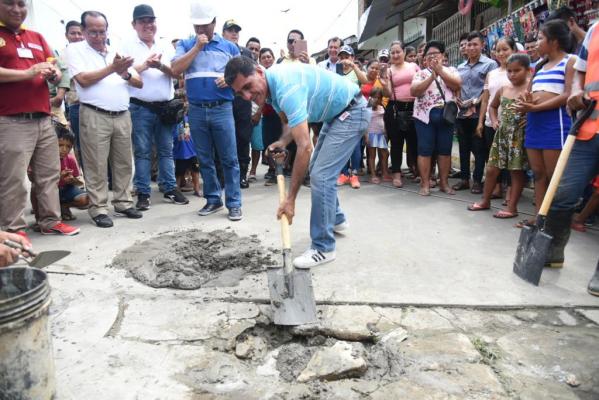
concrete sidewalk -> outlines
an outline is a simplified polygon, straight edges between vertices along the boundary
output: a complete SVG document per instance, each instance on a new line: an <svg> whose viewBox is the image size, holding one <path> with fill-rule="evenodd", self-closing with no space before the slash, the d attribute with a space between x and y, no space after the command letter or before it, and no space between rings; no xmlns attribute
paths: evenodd
<svg viewBox="0 0 599 400"><path fill-rule="evenodd" d="M474 399L592 399L599 395L599 367L594 349L599 341L599 299L586 294L586 285L598 258L599 232L573 233L564 270L544 272L539 288L523 282L511 272L519 230L513 227L514 220L495 220L489 212L468 212L465 207L479 196L469 195L419 197L415 183L403 189L365 184L358 190L340 188L341 203L348 215L350 230L338 239L338 260L312 271L321 324L307 331L280 329L272 326L265 273L249 275L236 287L205 287L195 290L154 289L141 284L119 269L107 267L115 255L135 243L168 231L183 234L190 227L207 231L231 227L240 236L258 235L265 247L280 248L280 228L274 216L278 200L276 187L264 187L262 179L243 192L244 221L231 223L224 212L201 218L196 213L205 201L192 196L190 205L177 206L162 202L160 193L154 193L152 207L140 221L115 218L115 228L105 230L93 227L85 211L74 211L82 233L75 237L31 236L37 250L68 249L74 253L49 269L53 296L51 316L58 389L57 400L210 399ZM302 188L292 229L293 252L299 255L308 245L309 189ZM522 210L532 212L529 191Z"/></svg>

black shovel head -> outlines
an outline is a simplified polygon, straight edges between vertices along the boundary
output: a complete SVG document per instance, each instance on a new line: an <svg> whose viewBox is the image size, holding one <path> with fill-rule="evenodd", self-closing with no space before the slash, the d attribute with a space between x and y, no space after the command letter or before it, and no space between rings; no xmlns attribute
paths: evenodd
<svg viewBox="0 0 599 400"><path fill-rule="evenodd" d="M317 321L316 310L310 269L293 270L287 277L282 266L278 268L269 268L267 272L271 303L274 314L274 324L281 325L293 326L313 323Z"/></svg>
<svg viewBox="0 0 599 400"><path fill-rule="evenodd" d="M538 286L548 253L551 242L553 238L549 235L541 230L536 226L528 226L524 225L522 229L518 244L515 261L514 260L513 272L521 278L528 282Z"/></svg>

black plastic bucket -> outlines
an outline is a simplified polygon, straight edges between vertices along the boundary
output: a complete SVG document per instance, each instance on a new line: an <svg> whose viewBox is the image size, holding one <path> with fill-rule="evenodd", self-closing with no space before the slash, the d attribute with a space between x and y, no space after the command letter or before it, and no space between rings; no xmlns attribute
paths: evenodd
<svg viewBox="0 0 599 400"><path fill-rule="evenodd" d="M55 397L55 372L48 320L48 313L51 300L47 274L39 269L23 267L12 267L10 268L0 268L0 396L2 400L49 400Z"/></svg>

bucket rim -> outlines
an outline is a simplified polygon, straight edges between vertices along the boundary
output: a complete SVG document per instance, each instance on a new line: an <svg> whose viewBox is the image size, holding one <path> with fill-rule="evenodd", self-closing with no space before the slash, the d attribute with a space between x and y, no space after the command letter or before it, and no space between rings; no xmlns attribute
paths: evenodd
<svg viewBox="0 0 599 400"><path fill-rule="evenodd" d="M0 275L7 273L12 273L18 271L25 273L28 270L34 272L32 274L41 275L41 279L39 284L32 288L16 296L11 297L6 299L0 300L0 308L4 307L12 303L17 302L25 298L30 296L36 292L44 289L45 286L49 285L48 280L48 276L46 272L40 269L31 267L6 267L0 269Z"/></svg>

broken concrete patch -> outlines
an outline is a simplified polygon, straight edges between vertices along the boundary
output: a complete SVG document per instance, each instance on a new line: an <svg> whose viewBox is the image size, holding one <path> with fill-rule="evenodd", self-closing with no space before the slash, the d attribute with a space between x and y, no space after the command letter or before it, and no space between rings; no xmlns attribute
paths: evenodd
<svg viewBox="0 0 599 400"><path fill-rule="evenodd" d="M419 330L449 330L453 329L451 323L445 318L435 311L430 309L408 308L405 312L401 321L401 325L410 331Z"/></svg>
<svg viewBox="0 0 599 400"><path fill-rule="evenodd" d="M587 309L577 309L576 312L582 315L589 320L598 325L599 325L599 309L595 310Z"/></svg>
<svg viewBox="0 0 599 400"><path fill-rule="evenodd" d="M303 370L305 369L312 357L315 351L315 348L307 347L297 343L292 343L281 346L278 350L277 361L276 366L281 378L289 382L295 381Z"/></svg>
<svg viewBox="0 0 599 400"><path fill-rule="evenodd" d="M364 357L365 351L363 345L359 343L351 343L340 341L330 347L317 350L312 357L306 367L297 378L298 382L307 382L317 380L331 381L346 378L362 376L366 371L368 367L367 363Z"/></svg>
<svg viewBox="0 0 599 400"><path fill-rule="evenodd" d="M564 310L560 310L558 313L558 317L562 324L568 326L576 326L578 322L576 318L569 313L568 311Z"/></svg>
<svg viewBox="0 0 599 400"><path fill-rule="evenodd" d="M441 364L468 363L481 362L481 356L472 344L468 337L464 334L451 332L452 333L444 333L427 336L412 336L400 345L399 352L404 357L417 364L425 364L429 365L434 362Z"/></svg>
<svg viewBox="0 0 599 400"><path fill-rule="evenodd" d="M113 267L127 270L135 279L151 287L160 288L195 289L205 286L236 286L246 274L262 272L265 266L274 264L271 251L264 249L257 237L241 237L231 231L221 230L206 232L199 230L191 230L160 235L127 248L112 261Z"/></svg>
<svg viewBox="0 0 599 400"><path fill-rule="evenodd" d="M248 335L236 344L235 350L235 354L238 358L245 359L253 359L262 358L266 352L267 348L267 343L261 337L251 336Z"/></svg>

